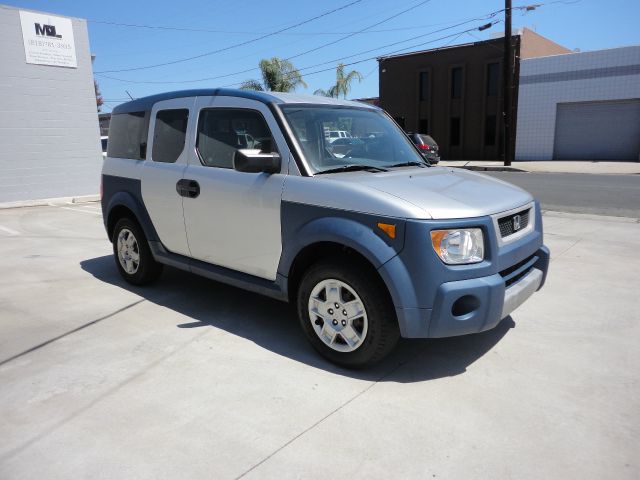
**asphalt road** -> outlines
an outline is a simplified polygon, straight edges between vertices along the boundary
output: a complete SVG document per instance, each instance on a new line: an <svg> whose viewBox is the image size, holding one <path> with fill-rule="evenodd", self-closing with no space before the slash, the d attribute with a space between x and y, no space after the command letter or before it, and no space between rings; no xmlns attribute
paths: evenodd
<svg viewBox="0 0 640 480"><path fill-rule="evenodd" d="M640 175L603 175L563 173L534 173L512 172L482 172L491 176L517 185L532 193L541 202L543 209L576 213L581 213L625 217L640 218Z"/></svg>

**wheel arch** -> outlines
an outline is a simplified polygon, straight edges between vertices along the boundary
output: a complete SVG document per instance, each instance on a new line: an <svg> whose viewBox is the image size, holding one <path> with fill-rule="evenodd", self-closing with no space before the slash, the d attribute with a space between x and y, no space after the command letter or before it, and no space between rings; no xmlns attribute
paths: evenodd
<svg viewBox="0 0 640 480"><path fill-rule="evenodd" d="M299 284L305 270L320 259L333 255L337 255L349 257L370 268L371 273L378 277L389 294L394 307L398 308L414 303L415 293L407 270L399 259L397 250L383 239L368 226L350 219L333 217L329 218L325 217L310 221L283 241L283 253L278 272L287 279L287 292L290 301L295 301Z"/></svg>
<svg viewBox="0 0 640 480"><path fill-rule="evenodd" d="M371 261L362 253L342 243L331 241L320 241L304 246L298 253L293 260L288 271L287 280L287 289L290 303L295 303L299 285L304 274L311 266L320 261L332 259L343 260L349 260L359 264L369 269L371 273L375 275L384 283Z"/></svg>
<svg viewBox="0 0 640 480"><path fill-rule="evenodd" d="M136 221L142 229L147 239L153 241L158 239L157 234L146 211L146 208L137 201L134 196L127 192L119 192L112 197L105 211L105 225L109 240L113 242L113 231L118 220L124 217L129 217Z"/></svg>

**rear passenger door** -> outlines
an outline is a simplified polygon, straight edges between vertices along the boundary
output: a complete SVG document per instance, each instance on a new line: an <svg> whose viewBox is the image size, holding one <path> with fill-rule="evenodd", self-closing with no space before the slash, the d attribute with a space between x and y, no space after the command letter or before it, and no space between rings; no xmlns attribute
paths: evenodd
<svg viewBox="0 0 640 480"><path fill-rule="evenodd" d="M156 103L151 111L146 162L142 174L141 183L142 197L153 224L164 247L171 252L189 256L189 251L184 224L183 207L183 198L177 190L187 166L188 152L188 138L189 120L192 116L195 98L179 98Z"/></svg>
<svg viewBox="0 0 640 480"><path fill-rule="evenodd" d="M285 141L269 108L261 102L242 98L221 96L197 98L196 105L198 118L195 135L195 148L190 151L189 163L184 176L185 180L198 185L199 194L191 198L184 197L184 215L191 256L203 261L274 281L281 252L280 204L283 185L290 155ZM246 138L251 138L252 144L249 148L266 150L279 153L282 159L281 174L252 173L238 172L233 169L233 158L237 149L246 147Z"/></svg>

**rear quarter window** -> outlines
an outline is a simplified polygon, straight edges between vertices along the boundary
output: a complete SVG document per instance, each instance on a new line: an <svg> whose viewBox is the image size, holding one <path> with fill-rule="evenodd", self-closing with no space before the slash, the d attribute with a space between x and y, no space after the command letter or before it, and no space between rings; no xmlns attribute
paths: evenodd
<svg viewBox="0 0 640 480"><path fill-rule="evenodd" d="M141 160L146 158L146 145L148 129L148 112L143 111L141 112L132 112L112 115L109 128L109 138L107 148L107 156L117 158L127 158L137 160Z"/></svg>
<svg viewBox="0 0 640 480"><path fill-rule="evenodd" d="M154 129L152 153L152 160L158 162L173 163L178 159L184 148L188 121L189 109L172 109L157 111Z"/></svg>

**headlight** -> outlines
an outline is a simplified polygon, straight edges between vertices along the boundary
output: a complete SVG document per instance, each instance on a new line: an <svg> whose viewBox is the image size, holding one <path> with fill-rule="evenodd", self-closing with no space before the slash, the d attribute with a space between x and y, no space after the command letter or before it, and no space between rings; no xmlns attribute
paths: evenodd
<svg viewBox="0 0 640 480"><path fill-rule="evenodd" d="M468 264L481 262L484 258L484 248L483 235L481 229L477 228L465 229L437 230L431 231L431 237L433 248L444 263L451 264Z"/></svg>

